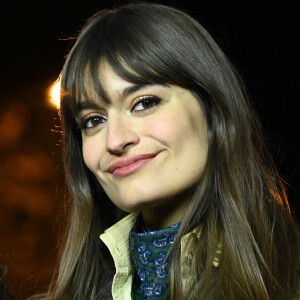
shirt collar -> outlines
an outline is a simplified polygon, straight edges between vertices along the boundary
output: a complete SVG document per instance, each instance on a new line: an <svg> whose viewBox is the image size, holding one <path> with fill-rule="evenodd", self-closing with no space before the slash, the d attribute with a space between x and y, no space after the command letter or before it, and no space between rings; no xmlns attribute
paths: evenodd
<svg viewBox="0 0 300 300"><path fill-rule="evenodd" d="M133 226L136 221L138 214L134 213L130 214L109 228L102 234L101 233L100 238L108 248L113 258L116 267L127 267L131 266L131 263L129 247L129 234Z"/></svg>
<svg viewBox="0 0 300 300"><path fill-rule="evenodd" d="M100 238L105 244L108 248L113 258L116 267L131 267L132 263L131 263L129 243L129 234L132 228L138 217L138 213L132 213L127 216L109 228L102 234L101 233ZM181 258L183 264L185 258L190 256L193 243L198 241L201 234L201 226L199 226L191 232L183 236L181 242ZM219 264L219 258L222 252L222 248L223 244L222 240L221 240L216 251L215 258L213 264L217 268Z"/></svg>

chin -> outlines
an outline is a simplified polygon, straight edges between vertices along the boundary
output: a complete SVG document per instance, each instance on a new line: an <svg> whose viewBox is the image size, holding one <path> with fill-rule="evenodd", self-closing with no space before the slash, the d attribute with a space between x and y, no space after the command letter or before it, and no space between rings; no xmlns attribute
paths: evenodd
<svg viewBox="0 0 300 300"><path fill-rule="evenodd" d="M122 210L131 213L136 213L157 208L166 204L170 203L176 204L177 200L184 201L186 198L186 191L183 193L162 193L157 191L156 194L153 189L150 193L144 191L144 193L141 191L136 192L133 194L129 194L125 195L121 198L110 198L114 204Z"/></svg>
<svg viewBox="0 0 300 300"><path fill-rule="evenodd" d="M144 211L142 210L150 209L159 205L160 200L148 199L140 199L140 198L135 201L134 199L131 199L127 201L123 199L118 201L113 201L114 204L122 210L127 212L130 213L136 213Z"/></svg>

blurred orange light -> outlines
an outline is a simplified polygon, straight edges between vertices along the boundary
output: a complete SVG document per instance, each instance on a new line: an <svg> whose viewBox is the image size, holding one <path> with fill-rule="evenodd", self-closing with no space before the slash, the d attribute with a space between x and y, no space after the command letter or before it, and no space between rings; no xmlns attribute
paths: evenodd
<svg viewBox="0 0 300 300"><path fill-rule="evenodd" d="M60 82L60 78L56 80L51 87L50 92L50 99L51 103L53 103L58 109L60 106L60 90L61 86Z"/></svg>

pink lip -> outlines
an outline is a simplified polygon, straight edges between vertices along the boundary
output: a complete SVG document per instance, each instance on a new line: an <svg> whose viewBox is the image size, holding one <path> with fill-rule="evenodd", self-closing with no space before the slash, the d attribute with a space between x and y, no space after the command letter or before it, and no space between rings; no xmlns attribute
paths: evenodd
<svg viewBox="0 0 300 300"><path fill-rule="evenodd" d="M109 166L110 167L106 170L110 173L117 177L121 177L129 175L135 172L141 168L149 162L159 154L157 153L153 153L151 154L146 154L136 155L116 162Z"/></svg>

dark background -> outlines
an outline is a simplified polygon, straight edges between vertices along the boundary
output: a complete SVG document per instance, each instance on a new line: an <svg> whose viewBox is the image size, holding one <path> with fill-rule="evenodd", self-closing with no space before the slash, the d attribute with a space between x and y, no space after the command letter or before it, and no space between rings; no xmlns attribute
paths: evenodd
<svg viewBox="0 0 300 300"><path fill-rule="evenodd" d="M1 7L0 86L0 222L0 252L8 267L6 280L16 299L22 299L34 292L40 291L48 284L54 269L58 250L57 246L58 238L63 229L65 213L64 201L66 197L61 159L61 149L58 113L49 100L48 88L58 77L71 42L68 38L76 36L84 21L97 11L104 8L111 8L126 1L83 1L76 3L63 1L55 2L40 2L34 4L13 2ZM244 79L249 93L263 125L268 143L280 173L289 185L288 193L292 210L295 216L300 216L299 193L299 154L300 150L299 117L299 24L296 7L287 2L269 5L265 5L261 2L245 1L236 2L212 1L155 1L166 4L171 4L184 9L199 20L211 33L234 64Z"/></svg>

